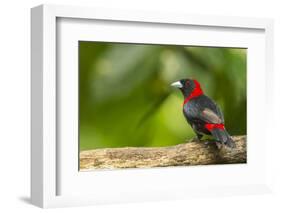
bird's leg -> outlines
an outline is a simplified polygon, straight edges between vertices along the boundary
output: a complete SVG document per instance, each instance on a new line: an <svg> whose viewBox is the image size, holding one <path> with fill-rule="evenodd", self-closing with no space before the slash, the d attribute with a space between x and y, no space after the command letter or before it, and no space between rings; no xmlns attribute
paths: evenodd
<svg viewBox="0 0 281 213"><path fill-rule="evenodd" d="M200 142L203 136L202 133L201 135L197 129L195 124L192 124L192 127L194 131L196 134L197 138L195 138L195 142L196 141Z"/></svg>
<svg viewBox="0 0 281 213"><path fill-rule="evenodd" d="M196 132L197 138L199 141L200 141L203 136L203 135Z"/></svg>

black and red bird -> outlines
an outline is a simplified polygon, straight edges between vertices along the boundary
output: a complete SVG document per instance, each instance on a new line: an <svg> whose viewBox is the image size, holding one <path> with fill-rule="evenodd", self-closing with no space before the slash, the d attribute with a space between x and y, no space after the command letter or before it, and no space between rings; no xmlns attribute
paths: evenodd
<svg viewBox="0 0 281 213"><path fill-rule="evenodd" d="M198 81L190 79L183 79L171 84L171 85L180 89L184 96L183 109L184 116L195 132L199 140L201 139L204 134L211 135L218 141L222 144L227 146L231 148L235 148L235 144L226 130L224 124L224 118L222 113L220 109L216 103L211 99L204 94Z"/></svg>

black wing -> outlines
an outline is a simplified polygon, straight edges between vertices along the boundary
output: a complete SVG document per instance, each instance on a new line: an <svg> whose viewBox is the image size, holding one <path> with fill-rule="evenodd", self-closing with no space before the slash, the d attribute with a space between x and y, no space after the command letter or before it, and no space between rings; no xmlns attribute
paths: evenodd
<svg viewBox="0 0 281 213"><path fill-rule="evenodd" d="M201 96L193 99L185 105L184 109L184 113L187 119L189 120L206 123L212 123L216 124L224 123L224 120L223 115L221 111L214 101L213 101L208 97L204 95Z"/></svg>

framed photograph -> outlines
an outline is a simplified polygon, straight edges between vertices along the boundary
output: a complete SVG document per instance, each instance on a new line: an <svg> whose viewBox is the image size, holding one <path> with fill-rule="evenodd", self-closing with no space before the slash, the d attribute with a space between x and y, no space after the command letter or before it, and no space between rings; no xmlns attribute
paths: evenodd
<svg viewBox="0 0 281 213"><path fill-rule="evenodd" d="M221 196L271 192L270 148L273 135L269 125L273 116L273 100L270 92L274 86L269 83L273 77L273 21L269 19L226 17L180 14L164 14L147 12L63 6L43 5L31 9L32 73L32 95L31 198L33 204L42 207L70 206L109 203L175 199L203 196Z"/></svg>

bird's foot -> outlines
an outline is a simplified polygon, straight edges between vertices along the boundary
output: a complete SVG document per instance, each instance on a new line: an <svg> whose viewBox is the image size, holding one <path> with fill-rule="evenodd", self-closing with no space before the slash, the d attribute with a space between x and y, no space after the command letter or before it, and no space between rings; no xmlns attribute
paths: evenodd
<svg viewBox="0 0 281 213"><path fill-rule="evenodd" d="M215 141L216 145L219 150L223 147L223 144L221 142Z"/></svg>
<svg viewBox="0 0 281 213"><path fill-rule="evenodd" d="M207 146L211 145L211 146L215 144L213 143L217 141L212 140L208 140L203 143Z"/></svg>
<svg viewBox="0 0 281 213"><path fill-rule="evenodd" d="M209 145L210 143L210 141L205 141L204 143L205 145Z"/></svg>

